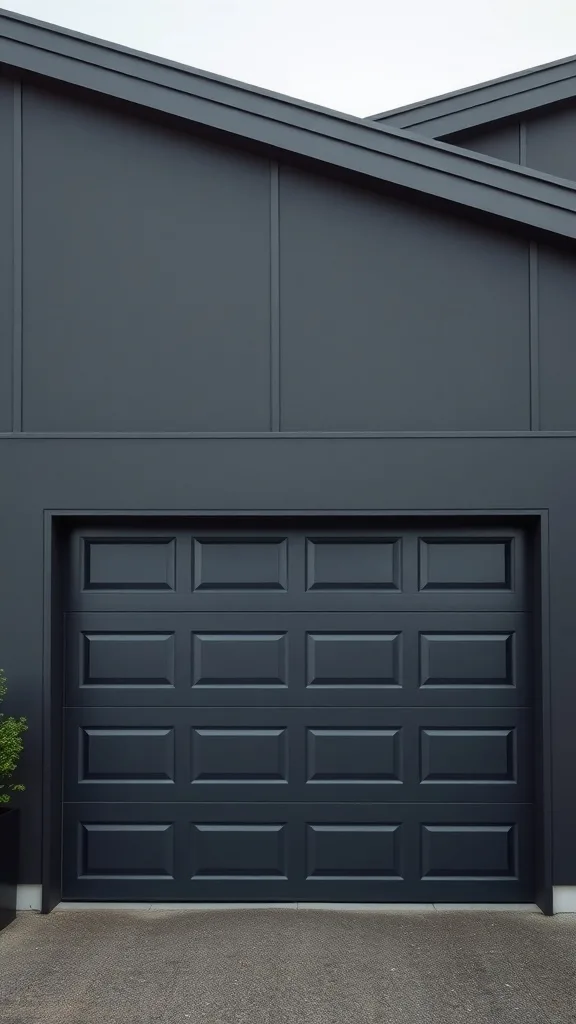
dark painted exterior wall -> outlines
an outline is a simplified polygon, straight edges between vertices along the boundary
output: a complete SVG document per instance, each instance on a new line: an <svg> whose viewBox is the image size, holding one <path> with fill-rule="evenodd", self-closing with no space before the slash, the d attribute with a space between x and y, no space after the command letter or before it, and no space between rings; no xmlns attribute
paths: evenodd
<svg viewBox="0 0 576 1024"><path fill-rule="evenodd" d="M270 170L267 162L227 148L221 148L119 113L112 115L90 105L26 88L23 95L23 270L25 317L23 426L25 430L264 430L269 428L270 330Z"/></svg>
<svg viewBox="0 0 576 1024"><path fill-rule="evenodd" d="M283 429L520 429L529 428L528 249L526 241L510 238L501 230L464 224L458 219L281 167L276 197L276 171L267 160L192 138L188 134L30 89L23 90L23 278L25 307L23 429L28 431L159 430L268 430L271 425L271 229L278 235L279 332L282 342L279 411Z"/></svg>
<svg viewBox="0 0 576 1024"><path fill-rule="evenodd" d="M489 125L482 128L459 133L446 137L443 141L492 157L514 163L520 164L520 122L515 121L502 125Z"/></svg>
<svg viewBox="0 0 576 1024"><path fill-rule="evenodd" d="M489 125L480 130L459 133L444 140L493 157L522 165L556 176L576 181L576 101L567 104L555 105L536 111L522 119L501 125Z"/></svg>
<svg viewBox="0 0 576 1024"><path fill-rule="evenodd" d="M576 428L576 357L571 325L574 321L574 293L571 285L576 269L574 256L542 244L534 255L533 272L538 281L535 289L537 306L533 311L539 342L539 421L541 429L558 430ZM492 157L518 164L576 182L576 103L546 108L520 121L486 127L480 131L461 133L445 140Z"/></svg>
<svg viewBox="0 0 576 1024"><path fill-rule="evenodd" d="M0 81L0 250L0 438L2 606L0 656L11 682L11 707L29 715L22 882L39 881L41 809L41 702L43 669L44 509L136 511L157 510L407 511L549 509L553 710L555 884L576 884L576 838L571 780L576 769L573 738L572 593L576 569L573 469L575 438L540 433L576 429L571 322L573 257L492 223L481 223L287 166L92 102Z"/></svg>
<svg viewBox="0 0 576 1024"><path fill-rule="evenodd" d="M282 168L280 178L280 227L281 427L296 430L392 430L525 429L530 424L528 258L528 244L491 228L477 226L421 207L388 199Z"/></svg>

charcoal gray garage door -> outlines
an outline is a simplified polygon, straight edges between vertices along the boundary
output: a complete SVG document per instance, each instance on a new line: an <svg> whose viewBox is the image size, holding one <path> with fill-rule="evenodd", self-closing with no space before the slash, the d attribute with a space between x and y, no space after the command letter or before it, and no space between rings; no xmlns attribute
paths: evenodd
<svg viewBox="0 0 576 1024"><path fill-rule="evenodd" d="M67 599L64 818L64 896L90 900L517 901L532 898L532 721L525 539L520 531L445 523L442 527L395 525L383 521L271 520L202 522L135 528L78 529L72 537L70 587Z"/></svg>

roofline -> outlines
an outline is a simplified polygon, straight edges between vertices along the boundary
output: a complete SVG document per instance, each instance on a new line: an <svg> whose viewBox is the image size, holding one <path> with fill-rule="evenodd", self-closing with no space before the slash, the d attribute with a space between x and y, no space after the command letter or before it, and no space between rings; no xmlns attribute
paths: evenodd
<svg viewBox="0 0 576 1024"><path fill-rule="evenodd" d="M243 92L285 101L295 106L332 112L342 117L359 120L352 115L344 114L326 107L260 87L243 81L237 80L185 64L144 51L138 50L124 45L76 31L69 28L0 8L0 37L12 38L12 34L4 33L5 22L14 22L24 27L40 29L55 37L60 36L77 43L88 43L100 50L131 56L149 63L176 70L208 81L222 83L238 88Z"/></svg>
<svg viewBox="0 0 576 1024"><path fill-rule="evenodd" d="M414 130L429 138L438 139L467 129L480 128L485 125L531 112L545 106L561 102L576 96L576 55L562 59L419 102L374 115L369 119L383 125Z"/></svg>
<svg viewBox="0 0 576 1024"><path fill-rule="evenodd" d="M576 184L392 128L382 128L360 119L221 78L23 17L0 11L0 64L18 71L29 72L167 114L265 147L275 155L290 154L316 161L322 166L347 171L373 183L385 183L566 238L576 240Z"/></svg>

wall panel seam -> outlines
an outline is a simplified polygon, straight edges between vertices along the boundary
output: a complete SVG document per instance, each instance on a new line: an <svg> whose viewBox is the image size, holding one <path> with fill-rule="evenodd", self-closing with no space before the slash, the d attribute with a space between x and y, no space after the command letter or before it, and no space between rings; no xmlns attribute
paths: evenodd
<svg viewBox="0 0 576 1024"><path fill-rule="evenodd" d="M18 80L14 85L13 130L13 294L12 298L13 312L13 339L12 384L12 428L14 432L22 431L23 382L22 375L23 354L22 350L23 332L22 328L23 308L22 296L23 282L23 230L22 215L23 211L22 194L22 86Z"/></svg>
<svg viewBox="0 0 576 1024"><path fill-rule="evenodd" d="M525 121L521 120L519 124L519 164L522 166L527 166L527 126Z"/></svg>
<svg viewBox="0 0 576 1024"><path fill-rule="evenodd" d="M530 387L530 429L537 432L540 428L539 389L539 335L538 292L538 244L531 241L529 252L529 333L530 367L529 371Z"/></svg>
<svg viewBox="0 0 576 1024"><path fill-rule="evenodd" d="M280 251L279 228L279 169L277 161L270 164L270 430L276 432L280 430L281 415L280 404Z"/></svg>

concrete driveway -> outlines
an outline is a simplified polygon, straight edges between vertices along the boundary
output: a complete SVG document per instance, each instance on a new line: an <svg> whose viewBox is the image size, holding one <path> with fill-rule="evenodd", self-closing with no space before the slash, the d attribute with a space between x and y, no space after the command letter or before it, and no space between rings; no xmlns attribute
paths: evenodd
<svg viewBox="0 0 576 1024"><path fill-rule="evenodd" d="M562 1024L576 1020L576 914L546 918L537 913L498 911L394 911L390 912L271 909L154 911L112 910L58 911L47 917L25 913L0 936L0 1020L9 1024L232 1024L461 1024Z"/></svg>

